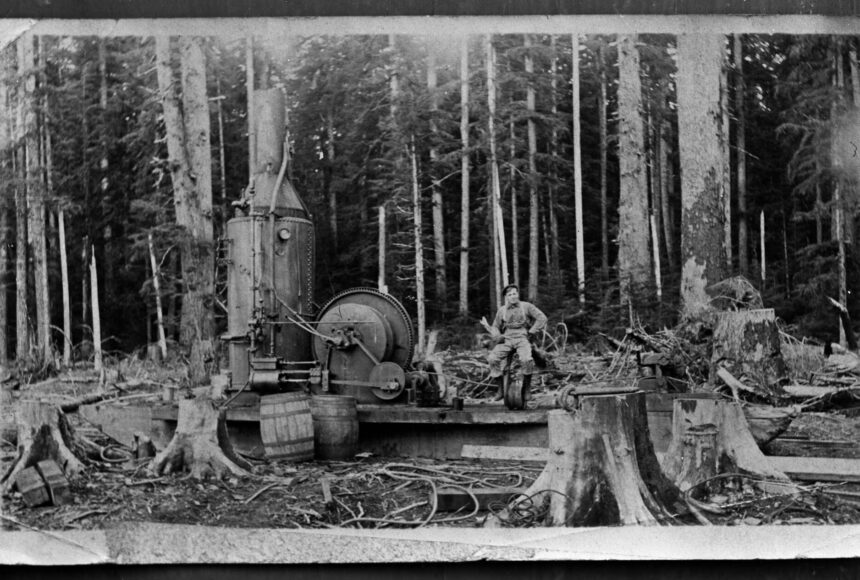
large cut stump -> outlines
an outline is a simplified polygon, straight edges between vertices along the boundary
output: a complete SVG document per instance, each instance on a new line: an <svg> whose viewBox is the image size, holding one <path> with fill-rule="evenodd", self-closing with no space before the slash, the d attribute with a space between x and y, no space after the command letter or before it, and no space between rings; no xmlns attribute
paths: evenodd
<svg viewBox="0 0 860 580"><path fill-rule="evenodd" d="M77 453L82 453L75 439L74 430L64 413L54 405L37 401L18 401L15 410L15 419L17 427L17 458L12 466L2 479L2 492L6 493L12 486L18 473L22 470L35 465L42 460L53 460L63 471L67 478L73 478L85 468Z"/></svg>
<svg viewBox="0 0 860 580"><path fill-rule="evenodd" d="M652 525L671 520L668 508L678 498L678 489L661 473L648 432L644 392L630 394L589 396L581 397L578 408L548 412L549 458L545 469L525 493L509 505L510 513L515 512L525 496L536 507L550 503L543 524L547 526ZM509 514L503 512L498 519L506 519Z"/></svg>
<svg viewBox="0 0 860 580"><path fill-rule="evenodd" d="M771 480L788 481L788 476L773 467L761 451L751 433L742 409L738 403L722 400L679 398L674 402L673 417L673 437L662 463L664 473L684 491L690 487L718 473L731 473L738 472Z"/></svg>
<svg viewBox="0 0 860 580"><path fill-rule="evenodd" d="M783 394L779 382L786 377L786 365L780 350L780 337L773 309L755 309L723 312L719 313L714 333L710 376L715 377L719 368L723 367L732 375L745 383L755 385L757 391L763 396L770 398L777 397Z"/></svg>
<svg viewBox="0 0 860 580"><path fill-rule="evenodd" d="M235 453L228 437L226 426L225 412L217 407L211 399L203 397L195 399L180 400L177 427L174 436L166 448L155 456L148 466L149 472L154 475L167 474L180 471L189 471L192 477L200 479L212 476L219 478L228 473L237 476L249 475L250 464Z"/></svg>

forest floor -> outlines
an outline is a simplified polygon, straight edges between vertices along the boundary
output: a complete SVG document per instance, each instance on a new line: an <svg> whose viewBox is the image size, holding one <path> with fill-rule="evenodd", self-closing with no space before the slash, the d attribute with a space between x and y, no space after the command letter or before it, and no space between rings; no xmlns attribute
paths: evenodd
<svg viewBox="0 0 860 580"><path fill-rule="evenodd" d="M291 463L250 458L254 469L251 477L196 481L183 474L155 477L146 473L146 460L132 459L130 452L85 421L77 412L69 414L77 433L103 448L99 458L90 458L86 472L71 483L72 503L63 506L27 507L18 491L3 498L0 530L45 529L104 529L118 522L156 522L251 528L406 527L433 526L480 527L489 515L505 506L499 502L480 512L469 505L454 513L436 510L435 491L441 489L526 488L544 467L540 463L475 460L437 460L410 458L382 458L360 453L353 461L318 461ZM721 508L707 517L712 523L731 525L788 524L859 524L860 512L860 484L833 483L804 485L799 496L767 496L737 477L710 491L713 501ZM181 365L158 367L145 361L124 360L100 378L87 369L68 372L35 386L19 385L14 397L52 400L59 404L107 389L119 397L158 401L164 384L180 384ZM579 349L565 349L535 384L539 400L550 400L557 387L572 379L586 382L609 371L620 373L617 356L598 355ZM860 441L860 419L842 410L802 412L784 434L819 440ZM442 354L446 369L458 369L452 380L469 404L491 404L492 394L483 380L485 351L448 351ZM536 525L542 506L526 506L504 523L518 527ZM0 472L5 473L15 458L16 447L4 438L0 443ZM676 504L678 524L696 524L683 504Z"/></svg>

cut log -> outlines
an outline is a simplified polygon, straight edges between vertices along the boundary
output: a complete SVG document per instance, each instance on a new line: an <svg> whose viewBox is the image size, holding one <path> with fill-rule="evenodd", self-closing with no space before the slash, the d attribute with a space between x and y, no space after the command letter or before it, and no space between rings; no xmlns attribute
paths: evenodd
<svg viewBox="0 0 860 580"><path fill-rule="evenodd" d="M667 477L680 486L684 481L694 484L713 475L711 468L702 464L699 475L692 473L689 468L690 457L689 451L690 444L686 436L689 429L709 426L716 431L716 473L740 472L761 477L765 479L788 480L786 474L771 466L754 440L741 407L737 403L719 400L680 398L674 402L673 425L673 438L663 459L663 470Z"/></svg>
<svg viewBox="0 0 860 580"><path fill-rule="evenodd" d="M672 519L665 505L671 505L678 496L678 489L661 473L648 433L644 392L631 394L583 396L576 410L552 410L548 414L549 457L545 469L523 495L535 506L549 505L543 524L549 526L586 526L624 524L652 525ZM495 518L491 518L490 525L496 525L507 518L508 513L504 512ZM508 506L515 509L522 498L518 498Z"/></svg>
<svg viewBox="0 0 860 580"><path fill-rule="evenodd" d="M69 479L73 478L84 469L84 465L77 455L84 456L75 440L74 430L63 413L54 405L36 401L19 401L16 406L15 417L17 428L17 457L12 466L2 479L2 492L6 493L12 486L19 471L35 465L40 461L50 459L57 463Z"/></svg>
<svg viewBox="0 0 860 580"><path fill-rule="evenodd" d="M719 313L714 335L711 363L711 377L717 376L717 370L722 366L736 378L744 380L745 384L752 386L762 396L770 399L784 395L779 383L786 375L786 366L780 350L780 338L773 308L724 312Z"/></svg>
<svg viewBox="0 0 860 580"><path fill-rule="evenodd" d="M227 435L225 412L217 407L211 399L204 397L194 399L187 399L180 401L176 431L173 438L165 449L156 455L147 468L150 474L156 476L181 471L188 471L193 478L201 479L211 476L219 478L228 473L239 477L249 475L250 464L235 453Z"/></svg>

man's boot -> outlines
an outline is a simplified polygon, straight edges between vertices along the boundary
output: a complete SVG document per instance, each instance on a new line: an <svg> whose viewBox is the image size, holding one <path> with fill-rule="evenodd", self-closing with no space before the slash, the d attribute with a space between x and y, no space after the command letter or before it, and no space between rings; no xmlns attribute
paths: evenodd
<svg viewBox="0 0 860 580"><path fill-rule="evenodd" d="M525 407L530 398L530 386L532 378L532 374L523 374L521 383L522 395L522 400Z"/></svg>
<svg viewBox="0 0 860 580"><path fill-rule="evenodd" d="M492 399L492 401L501 401L504 397L504 376L500 376L490 380L493 384L494 382L496 386L496 393Z"/></svg>

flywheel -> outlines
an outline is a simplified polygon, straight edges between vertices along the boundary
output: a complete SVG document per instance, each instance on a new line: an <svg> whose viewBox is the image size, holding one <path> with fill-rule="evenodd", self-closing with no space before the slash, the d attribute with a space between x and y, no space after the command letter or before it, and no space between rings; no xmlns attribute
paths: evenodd
<svg viewBox="0 0 860 580"><path fill-rule="evenodd" d="M313 344L313 356L329 374L330 392L355 397L358 402L371 403L394 400L402 395L403 389L389 388L400 379L398 373L391 374L393 365L405 370L411 363L414 347L412 322L404 307L394 297L371 288L353 288L337 294L319 312ZM381 369L390 369L381 374Z"/></svg>

